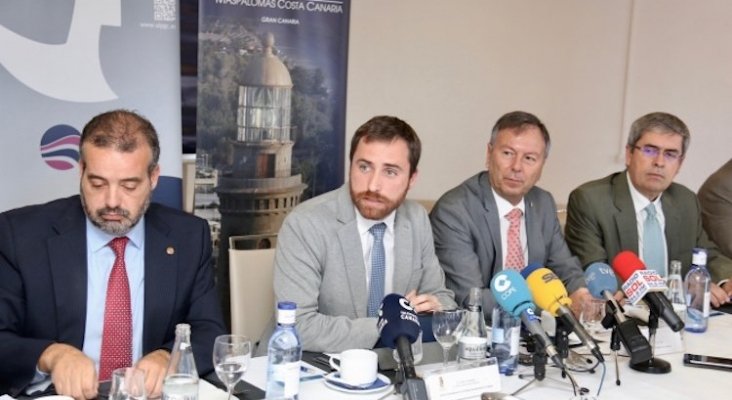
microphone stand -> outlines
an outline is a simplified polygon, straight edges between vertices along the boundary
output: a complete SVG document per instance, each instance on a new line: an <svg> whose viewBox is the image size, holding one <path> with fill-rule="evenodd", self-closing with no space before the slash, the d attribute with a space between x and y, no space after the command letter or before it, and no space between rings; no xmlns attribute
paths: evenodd
<svg viewBox="0 0 732 400"><path fill-rule="evenodd" d="M619 327L617 322L612 314L614 306L609 299L606 303L606 308L607 312L601 322L602 326L606 329L612 328L611 335L610 348L614 354L615 365L616 385L620 386L621 384L618 361L618 352L620 349L620 335L618 331Z"/></svg>
<svg viewBox="0 0 732 400"><path fill-rule="evenodd" d="M650 312L648 321L649 337L649 341L651 345L652 357L646 362L630 364L630 367L635 370L642 372L654 374L663 374L671 372L671 364L663 360L655 357L655 338L659 317L652 307L649 307Z"/></svg>
<svg viewBox="0 0 732 400"><path fill-rule="evenodd" d="M562 360L567 360L569 356L569 334L572 330L564 324L561 319L557 318L556 320L555 337L554 341L559 355ZM566 378L567 374L566 369L562 369L562 378Z"/></svg>

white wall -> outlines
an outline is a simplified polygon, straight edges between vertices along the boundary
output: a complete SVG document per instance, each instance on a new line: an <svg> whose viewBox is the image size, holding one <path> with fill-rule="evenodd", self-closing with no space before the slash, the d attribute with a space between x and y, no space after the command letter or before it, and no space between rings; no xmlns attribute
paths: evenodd
<svg viewBox="0 0 732 400"><path fill-rule="evenodd" d="M681 117L692 130L692 146L677 180L696 190L707 176L732 156L732 137L725 130L732 122L732 53L729 48L732 41L732 2L725 0L619 0L607 1L561 0L546 1L534 0L353 0L351 14L347 117L347 142L357 127L375 114L390 114L405 119L416 129L424 144L419 181L409 194L413 198L436 199L447 190L484 167L486 145L491 127L500 114L517 109L533 112L545 122L552 136L552 150L539 185L552 192L558 203L565 203L570 191L579 184L623 168L622 152L627 130L634 119L650 111L668 111Z"/></svg>

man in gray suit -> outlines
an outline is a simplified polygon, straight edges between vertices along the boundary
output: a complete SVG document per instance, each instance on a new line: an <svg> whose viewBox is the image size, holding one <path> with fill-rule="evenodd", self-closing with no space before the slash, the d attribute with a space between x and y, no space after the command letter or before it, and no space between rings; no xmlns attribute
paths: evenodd
<svg viewBox="0 0 732 400"><path fill-rule="evenodd" d="M336 352L352 348L372 348L379 339L375 309L385 294L394 292L407 296L416 312L430 312L444 308L455 308L453 293L444 287L444 276L434 252L432 236L426 211L421 205L404 198L416 179L421 144L414 130L405 122L395 117L377 116L358 128L351 142L349 182L338 189L306 201L297 207L287 216L280 231L275 258L274 285L276 300L293 300L298 306L296 323L305 351ZM371 232L379 227L383 237Z"/></svg>
<svg viewBox="0 0 732 400"><path fill-rule="evenodd" d="M503 115L494 125L487 149L487 171L480 172L446 193L437 201L430 215L435 241L436 253L446 273L447 287L455 291L458 303L465 304L471 287L482 287L483 312L489 317L496 302L489 288L490 281L497 272L510 268L519 270L531 263L538 263L553 270L562 281L570 294L575 312L590 298L579 261L571 255L562 235L556 212L556 206L551 194L535 186L549 152L550 139L546 126L535 116L527 112L516 111ZM515 223L510 223L508 214L516 215Z"/></svg>
<svg viewBox="0 0 732 400"><path fill-rule="evenodd" d="M638 253L650 269L657 269L662 276L667 275L666 268L670 260L681 260L685 273L691 264L692 250L696 247L706 248L708 253L708 267L713 279L711 302L715 307L728 302L732 287L728 280L732 275L732 260L720 254L717 248L708 238L702 226L700 206L694 193L684 186L672 181L680 169L689 145L690 133L683 121L669 113L655 112L640 117L632 124L626 147L625 161L627 170L610 174L604 178L583 184L572 192L569 196L566 235L568 244L584 265L596 262L610 263L620 251L629 250ZM660 228L656 241L643 233L656 227ZM648 246L644 241L656 244L653 251L646 251Z"/></svg>

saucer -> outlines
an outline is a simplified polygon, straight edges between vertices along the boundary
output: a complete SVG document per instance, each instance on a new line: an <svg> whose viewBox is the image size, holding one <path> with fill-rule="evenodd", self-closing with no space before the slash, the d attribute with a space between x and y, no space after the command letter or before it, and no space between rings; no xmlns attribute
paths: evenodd
<svg viewBox="0 0 732 400"><path fill-rule="evenodd" d="M340 381L340 373L336 371L329 374L324 377L324 384L328 387L335 390L343 392L356 394L361 393L366 394L379 392L391 387L391 380L387 377L381 374L377 374L377 378L374 382L367 386L363 387L352 386Z"/></svg>

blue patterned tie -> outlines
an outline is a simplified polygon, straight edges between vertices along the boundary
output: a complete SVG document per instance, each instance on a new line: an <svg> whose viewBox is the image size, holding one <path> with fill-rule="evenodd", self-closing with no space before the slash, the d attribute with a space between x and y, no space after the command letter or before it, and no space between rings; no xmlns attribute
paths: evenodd
<svg viewBox="0 0 732 400"><path fill-rule="evenodd" d="M369 291L368 306L367 308L369 317L377 317L379 306L384 296L385 272L385 252L383 242L383 238L386 228L386 224L382 222L374 225L369 230L374 238L371 254L371 273Z"/></svg>
<svg viewBox="0 0 732 400"><path fill-rule="evenodd" d="M645 208L646 216L644 223L643 238L643 259L648 269L652 269L659 273L660 276L665 277L666 273L666 269L664 263L664 258L663 233L656 217L656 208L654 204L650 204Z"/></svg>

